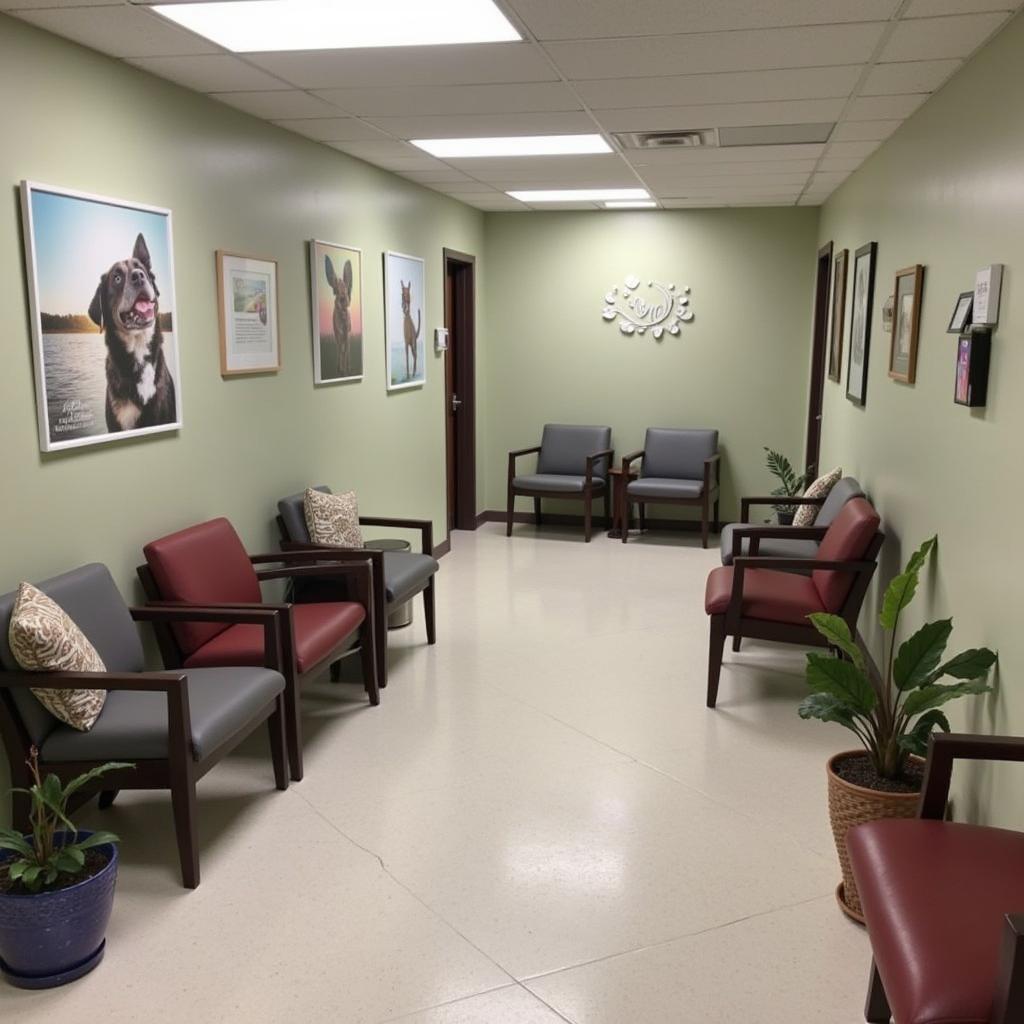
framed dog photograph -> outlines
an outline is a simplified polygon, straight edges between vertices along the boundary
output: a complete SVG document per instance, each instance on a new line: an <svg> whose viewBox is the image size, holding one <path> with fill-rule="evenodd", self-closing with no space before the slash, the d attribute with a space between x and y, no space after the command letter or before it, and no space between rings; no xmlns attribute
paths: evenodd
<svg viewBox="0 0 1024 1024"><path fill-rule="evenodd" d="M853 268L853 287L851 307L851 323L848 352L847 383L846 395L849 400L860 406L865 405L869 355L877 243L870 242L856 249Z"/></svg>
<svg viewBox="0 0 1024 1024"><path fill-rule="evenodd" d="M842 358L847 279L848 249L842 249L834 259L834 277L832 299L832 312L827 373L830 380L839 383L841 376L841 362Z"/></svg>
<svg viewBox="0 0 1024 1024"><path fill-rule="evenodd" d="M910 384L915 383L924 271L923 265L916 265L896 272L894 293L895 297L894 318L890 352L889 376L893 379Z"/></svg>
<svg viewBox="0 0 1024 1024"><path fill-rule="evenodd" d="M393 252L384 252L384 262L387 389L391 391L423 386L426 378L426 350L423 327L425 302L424 261L420 258Z"/></svg>
<svg viewBox="0 0 1024 1024"><path fill-rule="evenodd" d="M217 249L216 256L222 377L277 372L281 366L278 322L277 261Z"/></svg>
<svg viewBox="0 0 1024 1024"><path fill-rule="evenodd" d="M182 424L171 210L24 181L21 190L40 448L47 452L179 429Z"/></svg>
<svg viewBox="0 0 1024 1024"><path fill-rule="evenodd" d="M309 244L314 375L314 383L318 385L362 380L364 373L361 249L311 239Z"/></svg>

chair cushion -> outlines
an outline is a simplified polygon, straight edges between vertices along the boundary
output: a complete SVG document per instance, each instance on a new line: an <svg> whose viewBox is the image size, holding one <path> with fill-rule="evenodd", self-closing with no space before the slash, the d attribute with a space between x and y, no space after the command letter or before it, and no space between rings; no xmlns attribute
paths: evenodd
<svg viewBox="0 0 1024 1024"><path fill-rule="evenodd" d="M336 494L326 494L314 488L308 488L304 497L304 512L308 534L313 544L327 544L345 547L362 548L364 543L359 521L358 505L355 492L351 490Z"/></svg>
<svg viewBox="0 0 1024 1024"><path fill-rule="evenodd" d="M819 510L814 522L816 526L826 527L830 525L841 508L851 499L857 497L864 497L864 493L858 481L851 477L844 477L838 481L829 493Z"/></svg>
<svg viewBox="0 0 1024 1024"><path fill-rule="evenodd" d="M309 543L310 539L305 517L305 490L278 500L278 510L286 535L284 539L298 543ZM330 488L325 485L315 485L312 489L325 494L332 494Z"/></svg>
<svg viewBox="0 0 1024 1024"><path fill-rule="evenodd" d="M587 426L548 424L543 429L541 448L537 464L537 473L567 476L583 476L586 470L586 457L599 451L611 449L611 428L606 426ZM604 479L610 467L606 457L594 462L593 477Z"/></svg>
<svg viewBox="0 0 1024 1024"><path fill-rule="evenodd" d="M752 569L744 572L743 587L742 617L803 625L807 625L807 615L824 610L817 591L810 577L792 573L761 569ZM707 614L723 614L728 610L732 589L734 568L724 566L713 569L707 579L705 601Z"/></svg>
<svg viewBox="0 0 1024 1024"><path fill-rule="evenodd" d="M53 730L41 746L43 760L60 762L117 760L130 761L166 758L168 754L167 698L163 692L137 692L117 690L109 692L107 702L93 729L84 734L62 724ZM215 749L243 726L270 701L283 691L285 683L281 674L265 668L212 668L188 670L188 683L193 756L197 761Z"/></svg>
<svg viewBox="0 0 1024 1024"><path fill-rule="evenodd" d="M162 599L193 604L260 603L262 599L258 578L239 537L227 519L217 518L164 537L145 545L144 553ZM190 654L228 627L222 623L185 623L172 626L183 654Z"/></svg>
<svg viewBox="0 0 1024 1024"><path fill-rule="evenodd" d="M585 486L585 477L581 476L561 474L536 474L518 476L513 479L513 489L540 490L553 493L572 494L582 494ZM592 484L594 492L603 490L605 485L603 480L594 478Z"/></svg>
<svg viewBox="0 0 1024 1024"><path fill-rule="evenodd" d="M662 499L692 499L699 498L703 491L703 481L699 479L688 480L684 479L651 477L646 476L630 482L627 487L627 495L631 497L642 498L653 500Z"/></svg>
<svg viewBox="0 0 1024 1024"><path fill-rule="evenodd" d="M385 598L387 603L400 602L423 589L439 568L437 560L430 556L412 552L384 552Z"/></svg>
<svg viewBox="0 0 1024 1024"><path fill-rule="evenodd" d="M297 667L300 673L308 671L347 639L352 638L365 619L365 610L362 605L352 602L324 602L293 605L294 641ZM185 660L185 667L257 666L265 663L263 626L252 624L236 624L230 626L191 653Z"/></svg>
<svg viewBox="0 0 1024 1024"><path fill-rule="evenodd" d="M758 556L795 558L814 558L818 549L818 543L813 540L778 538L766 538L759 543ZM736 528L749 529L749 524L730 524L723 526L721 533L721 558L724 565L731 565L733 561L733 533ZM744 538L741 551L745 555L749 553L749 540ZM772 529L783 529L777 526Z"/></svg>
<svg viewBox="0 0 1024 1024"><path fill-rule="evenodd" d="M836 467L832 471L817 478L806 489L803 496L811 498L826 498L842 476L842 467ZM793 525L797 527L809 527L815 525L821 506L806 504L797 507L793 520Z"/></svg>
<svg viewBox="0 0 1024 1024"><path fill-rule="evenodd" d="M703 480L704 462L718 450L718 431L710 429L649 428L646 432L643 463L641 469L641 477L668 478L691 480Z"/></svg>
<svg viewBox="0 0 1024 1024"><path fill-rule="evenodd" d="M1024 909L1024 833L964 824L919 819L877 821L854 828L847 834L847 844L877 966L895 1019L902 1024L989 1024L992 1015L1004 914Z"/></svg>
<svg viewBox="0 0 1024 1024"><path fill-rule="evenodd" d="M826 561L862 560L879 528L880 518L874 508L863 498L854 498L845 504L829 527L819 546L818 559ZM854 578L852 573L824 570L815 570L812 576L825 609L830 612L839 612L851 588Z"/></svg>

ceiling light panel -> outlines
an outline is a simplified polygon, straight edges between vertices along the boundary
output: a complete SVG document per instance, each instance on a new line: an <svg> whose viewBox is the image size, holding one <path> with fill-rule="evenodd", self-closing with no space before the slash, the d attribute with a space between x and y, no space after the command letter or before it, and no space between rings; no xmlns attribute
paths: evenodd
<svg viewBox="0 0 1024 1024"><path fill-rule="evenodd" d="M612 149L600 134L579 134L577 135L519 136L484 138L440 139L412 139L412 144L439 158L474 158L549 155L572 155L610 153Z"/></svg>
<svg viewBox="0 0 1024 1024"><path fill-rule="evenodd" d="M527 203L546 202L594 202L614 200L644 200L651 199L648 190L641 188L593 188L585 189L512 190L506 193L513 198Z"/></svg>

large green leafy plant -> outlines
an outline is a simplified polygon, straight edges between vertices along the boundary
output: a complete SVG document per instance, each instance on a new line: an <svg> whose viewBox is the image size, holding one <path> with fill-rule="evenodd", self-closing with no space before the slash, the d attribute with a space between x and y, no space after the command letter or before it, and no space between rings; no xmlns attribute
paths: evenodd
<svg viewBox="0 0 1024 1024"><path fill-rule="evenodd" d="M15 855L2 862L11 881L18 882L31 894L66 883L66 877L80 874L86 866L86 851L97 846L118 842L118 837L111 832L99 831L79 840L78 831L68 816L67 806L70 798L86 784L112 770L135 767L127 763L110 762L92 769L64 785L56 774L48 774L44 781L39 775L38 754L33 746L28 762L35 783L27 790L19 789L13 791L29 794L31 801L30 825L32 834L27 837L12 829L0 829L0 850Z"/></svg>
<svg viewBox="0 0 1024 1024"><path fill-rule="evenodd" d="M809 616L814 626L841 656L809 653L806 678L812 692L799 706L800 717L837 722L854 732L863 744L874 769L882 779L893 780L901 778L909 754L925 755L933 729L950 730L949 722L940 707L957 698L991 690L985 678L997 655L986 648L970 649L943 661L952 628L952 618L926 623L896 649L899 618L916 593L921 572L938 539L933 536L914 553L903 572L890 582L884 597L879 621L887 635L884 666L878 677L869 672L864 654L855 642L845 621L836 615L820 613ZM952 683L939 683L945 676L959 681Z"/></svg>
<svg viewBox="0 0 1024 1024"><path fill-rule="evenodd" d="M781 496L792 497L800 494L805 484L805 475L796 473L787 457L782 454L767 447L763 447L766 453L766 466L771 474L779 481L779 485L770 493L775 496ZM774 510L783 515L791 514L795 511L792 505L773 505Z"/></svg>

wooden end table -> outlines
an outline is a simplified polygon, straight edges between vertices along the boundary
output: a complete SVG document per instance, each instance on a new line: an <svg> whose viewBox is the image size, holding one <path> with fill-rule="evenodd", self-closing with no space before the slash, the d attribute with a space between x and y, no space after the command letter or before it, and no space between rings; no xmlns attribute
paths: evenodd
<svg viewBox="0 0 1024 1024"><path fill-rule="evenodd" d="M608 538L621 540L625 529L628 533L629 525L627 514L626 488L629 482L638 478L638 471L632 468L625 474L621 467L610 469L609 474L611 478L613 519L612 528L607 534Z"/></svg>

